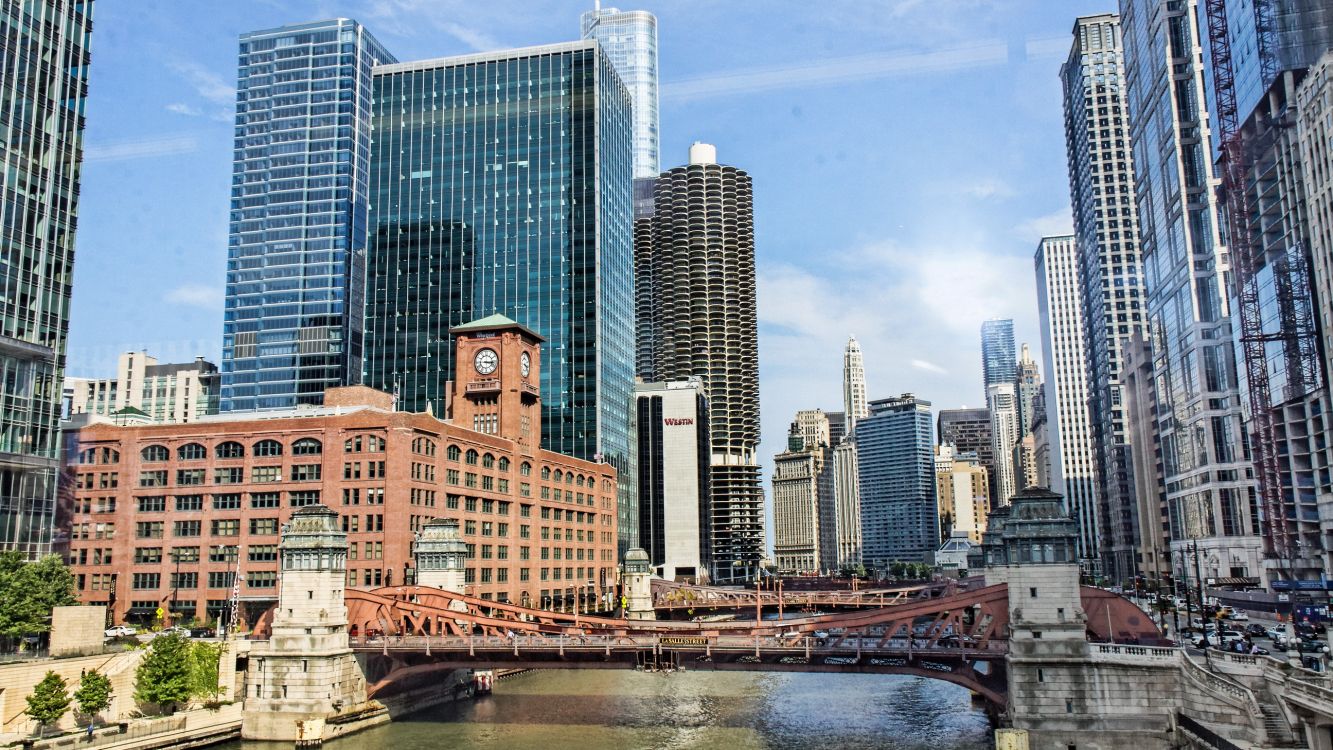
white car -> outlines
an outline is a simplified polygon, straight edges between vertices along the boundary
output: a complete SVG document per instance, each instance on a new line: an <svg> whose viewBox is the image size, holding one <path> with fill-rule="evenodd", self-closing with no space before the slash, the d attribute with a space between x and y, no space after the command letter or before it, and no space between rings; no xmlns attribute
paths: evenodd
<svg viewBox="0 0 1333 750"><path fill-rule="evenodd" d="M1225 618L1231 621L1247 621L1250 619L1246 613L1236 611L1231 614Z"/></svg>
<svg viewBox="0 0 1333 750"><path fill-rule="evenodd" d="M120 625L106 629L104 633L106 638L129 637L135 636L137 632L135 628L125 625Z"/></svg>

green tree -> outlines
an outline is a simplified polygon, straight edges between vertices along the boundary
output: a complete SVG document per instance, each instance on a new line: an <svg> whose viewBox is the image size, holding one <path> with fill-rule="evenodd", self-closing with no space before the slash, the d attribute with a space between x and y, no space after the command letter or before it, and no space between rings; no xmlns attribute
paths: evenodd
<svg viewBox="0 0 1333 750"><path fill-rule="evenodd" d="M57 555L51 555L29 563L19 551L0 552L0 637L18 638L24 635L49 632L51 611L54 607L77 604L74 577L65 564Z"/></svg>
<svg viewBox="0 0 1333 750"><path fill-rule="evenodd" d="M110 679L93 669L83 675L73 697L79 708L80 713L91 718L109 707L113 693Z"/></svg>
<svg viewBox="0 0 1333 750"><path fill-rule="evenodd" d="M178 633L155 637L150 643L148 651L137 671L134 696L137 701L158 705L159 709L170 713L178 703L187 701L191 696L191 641Z"/></svg>
<svg viewBox="0 0 1333 750"><path fill-rule="evenodd" d="M39 737L46 725L57 722L68 710L70 700L66 681L53 671L48 671L44 677L35 687L27 699L28 706L25 713L39 723Z"/></svg>
<svg viewBox="0 0 1333 750"><path fill-rule="evenodd" d="M192 697L205 698L215 701L221 692L219 684L219 666L221 657L226 647L223 643L200 642L191 643L190 658L190 692Z"/></svg>

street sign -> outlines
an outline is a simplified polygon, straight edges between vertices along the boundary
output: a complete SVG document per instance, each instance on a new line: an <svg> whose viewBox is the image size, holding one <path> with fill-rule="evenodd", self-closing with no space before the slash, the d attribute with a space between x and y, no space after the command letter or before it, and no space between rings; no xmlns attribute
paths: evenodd
<svg viewBox="0 0 1333 750"><path fill-rule="evenodd" d="M165 613L164 608L158 607L155 613L157 618L160 619L164 617Z"/></svg>

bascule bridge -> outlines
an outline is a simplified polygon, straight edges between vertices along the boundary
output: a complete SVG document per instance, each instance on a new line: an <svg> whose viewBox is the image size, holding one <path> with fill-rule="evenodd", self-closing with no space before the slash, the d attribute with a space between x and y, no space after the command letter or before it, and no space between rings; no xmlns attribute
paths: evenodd
<svg viewBox="0 0 1333 750"><path fill-rule="evenodd" d="M367 590L345 588L347 541L332 510L318 505L300 509L284 529L279 601L267 632L258 628L247 675L244 736L257 739L325 738L388 718L380 701L408 684L432 689L457 670L505 667L554 668L657 668L890 673L941 679L968 688L984 702L998 724L1028 731L1031 746L1099 750L1212 747L1199 737L1227 737L1253 747L1284 747L1306 728L1328 734L1315 703L1326 700L1333 724L1333 689L1302 686L1312 673L1237 655L1203 658L1165 644L1147 614L1117 594L1079 585L1074 528L1057 494L1031 487L994 513L974 567L984 568L984 578L853 592L759 592L684 586L649 580L641 565L626 564L626 608L617 615L539 610L469 596L462 590L466 550L454 519L436 519L423 526L415 545L417 584ZM701 622L671 618L682 610L732 612L735 619ZM1249 670L1248 676L1222 673L1225 663ZM762 612L785 610L782 620L765 620Z"/></svg>

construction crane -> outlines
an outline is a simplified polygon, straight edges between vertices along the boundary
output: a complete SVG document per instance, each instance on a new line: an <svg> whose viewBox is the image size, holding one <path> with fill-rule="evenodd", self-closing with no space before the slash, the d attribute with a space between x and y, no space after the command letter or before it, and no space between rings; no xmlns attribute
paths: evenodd
<svg viewBox="0 0 1333 750"><path fill-rule="evenodd" d="M1283 509L1281 477L1266 350L1268 343L1294 335L1296 320L1281 320L1277 333L1264 331L1259 273L1265 264L1254 225L1255 204L1246 184L1253 162L1252 155L1259 143L1248 143L1241 128L1229 31L1227 0L1204 0L1210 48L1222 171L1221 202L1225 206L1229 248L1240 321L1240 339L1249 395L1253 463L1256 471L1260 504L1264 512L1264 549L1266 556L1290 559L1295 551L1295 539ZM1252 0L1262 78L1266 85L1276 76L1275 37L1268 0ZM1278 305L1288 311L1292 305Z"/></svg>

